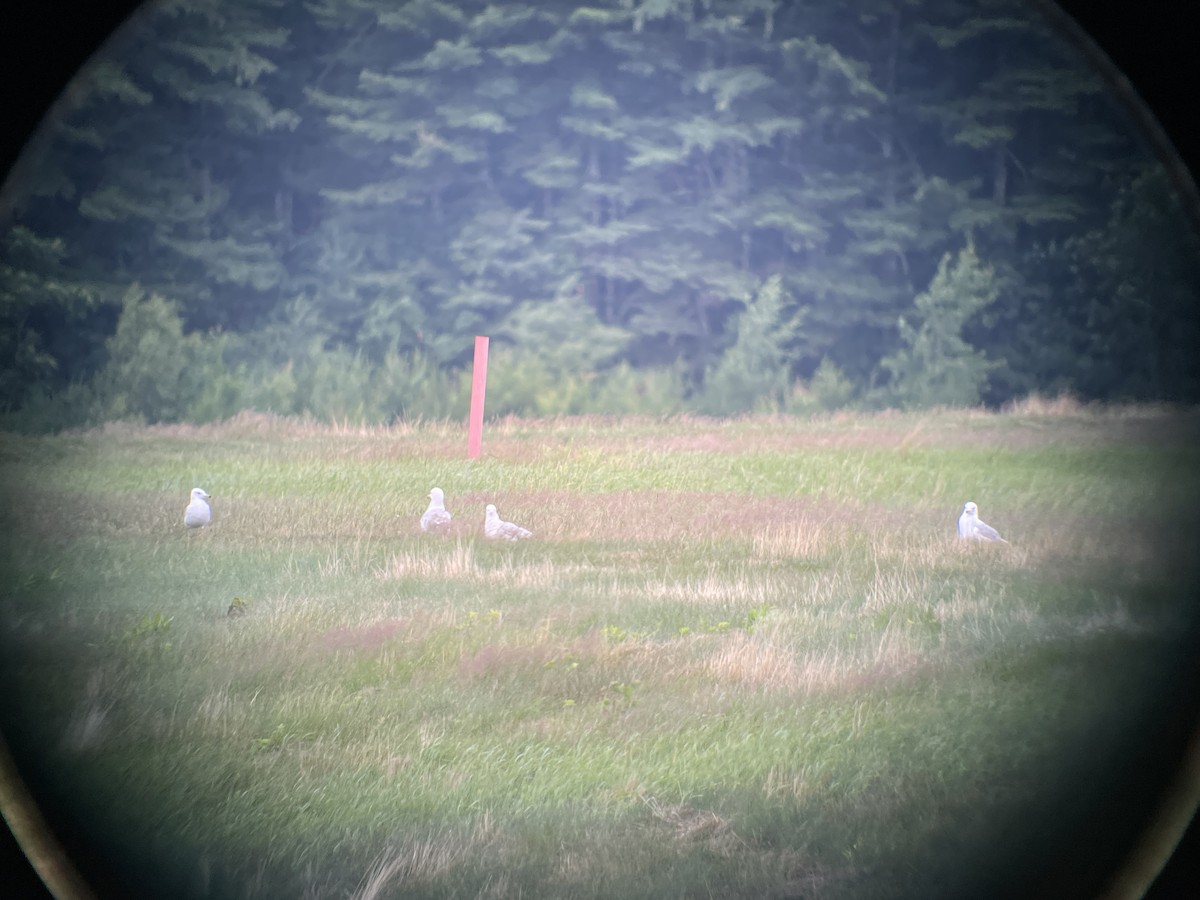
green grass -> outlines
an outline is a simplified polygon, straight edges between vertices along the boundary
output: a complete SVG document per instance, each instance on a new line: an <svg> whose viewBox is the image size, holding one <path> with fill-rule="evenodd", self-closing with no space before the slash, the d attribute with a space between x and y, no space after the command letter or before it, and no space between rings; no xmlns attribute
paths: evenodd
<svg viewBox="0 0 1200 900"><path fill-rule="evenodd" d="M489 424L483 458L469 463L460 427L442 424L377 429L335 428L249 416L215 427L109 428L59 437L0 436L5 544L0 624L3 729L47 803L151 892L200 897L960 897L1000 885L1021 896L1096 893L1088 860L1123 849L1153 793L1131 802L1117 785L1165 733L1160 701L1194 633L1192 541L1200 466L1195 416L1158 410L1036 412L972 413L729 421L586 418ZM954 539L955 517L969 498L1012 545L965 547ZM445 540L420 534L416 524L431 485L443 487L456 527ZM495 545L481 539L485 503L536 532L528 543ZM214 525L185 533L181 512L194 485L214 494ZM1086 859L1068 848L1111 801L1127 824L1090 836Z"/></svg>

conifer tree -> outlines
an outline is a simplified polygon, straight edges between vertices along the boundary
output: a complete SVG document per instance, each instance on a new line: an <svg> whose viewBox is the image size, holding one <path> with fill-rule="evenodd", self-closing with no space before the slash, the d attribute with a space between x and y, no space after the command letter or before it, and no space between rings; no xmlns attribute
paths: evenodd
<svg viewBox="0 0 1200 900"><path fill-rule="evenodd" d="M72 242L84 254L108 260L116 282L138 280L150 287L166 289L180 301L186 321L194 327L236 327L253 322L285 278L277 253L277 224L271 178L263 178L264 136L295 127L298 115L275 104L263 88L278 66L269 58L287 41L287 28L270 22L281 6L274 0L257 0L236 4L216 4L202 0L173 0L152 6L129 23L110 44L123 63L120 98L131 97L137 105L106 118L78 193L78 218ZM80 76L88 91L114 81L108 66L97 66Z"/></svg>
<svg viewBox="0 0 1200 900"><path fill-rule="evenodd" d="M778 275L783 321L802 322L780 347L790 377L839 372L859 394L882 379L913 383L942 312L911 310L913 294L950 273L938 264L968 237L988 264L996 297L965 319L951 308L945 329L988 362L982 383L978 358L955 351L987 403L1033 389L1085 384L1088 394L1164 392L1187 368L1157 303L1176 315L1191 295L1190 275L1130 236L1139 229L1167 234L1166 220L1113 205L1113 197L1155 195L1138 177L1149 157L1082 58L1019 0L863 0L854 4L628 2L384 0L247 0L169 0L146 9L87 68L9 195L0 274L0 314L10 329L2 403L20 405L23 380L52 386L87 377L101 364L124 290L134 280L176 301L185 334L217 328L245 337L226 348L283 368L303 356L319 372L321 353L367 366L395 366L400 357L451 369L467 364L473 334L489 333L514 344L588 347L596 352L560 354L579 374L613 365L684 372L692 390L715 376L747 323L744 298ZM1135 359L1152 360L1137 387L1122 374L1138 370Z"/></svg>
<svg viewBox="0 0 1200 900"><path fill-rule="evenodd" d="M901 317L898 324L903 348L880 364L892 375L891 394L902 405L908 407L969 406L978 404L989 373L994 366L985 353L964 340L963 332L970 320L995 301L999 294L991 268L980 262L973 244L954 254L944 255L928 289L916 298L911 315Z"/></svg>
<svg viewBox="0 0 1200 900"><path fill-rule="evenodd" d="M1109 217L1103 225L1073 237L1046 254L1043 279L1056 286L1055 305L1061 338L1069 342L1069 352L1045 360L1046 338L1031 335L1024 351L1038 356L1044 367L1036 373L1039 384L1055 378L1065 387L1087 398L1114 397L1139 401L1154 398L1187 401L1200 396L1200 360L1195 350L1200 344L1200 239L1190 226L1163 167L1152 164L1113 198Z"/></svg>
<svg viewBox="0 0 1200 900"><path fill-rule="evenodd" d="M0 410L9 411L19 408L34 391L61 390L81 372L88 372L80 358L92 350L87 339L92 336L88 320L96 305L96 294L92 286L65 266L66 249L61 239L44 239L24 226L13 226L0 239Z"/></svg>
<svg viewBox="0 0 1200 900"><path fill-rule="evenodd" d="M13 409L33 392L58 390L91 376L100 362L107 318L100 307L120 297L111 272L78 251L75 211L80 193L94 176L97 157L107 144L106 130L100 123L115 115L127 115L149 102L150 96L136 87L117 60L99 59L65 95L31 141L0 196L0 334L0 408Z"/></svg>
<svg viewBox="0 0 1200 900"><path fill-rule="evenodd" d="M785 405L791 382L787 346L801 323L789 314L780 276L773 276L764 283L736 318L733 329L735 340L707 376L700 405L703 411L716 414L731 414L753 410L780 409Z"/></svg>

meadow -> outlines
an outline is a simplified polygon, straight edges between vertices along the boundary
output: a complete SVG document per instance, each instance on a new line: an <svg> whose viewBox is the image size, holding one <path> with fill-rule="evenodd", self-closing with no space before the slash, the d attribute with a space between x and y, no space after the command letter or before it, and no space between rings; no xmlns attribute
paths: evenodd
<svg viewBox="0 0 1200 900"><path fill-rule="evenodd" d="M252 414L212 426L109 427L48 437L0 435L3 545L0 568L0 727L70 846L92 848L90 876L121 895L252 898L519 897L529 898L1098 896L1145 821L1190 721L1180 711L1195 657L1200 416L1188 411L1028 405L1011 410L736 419L579 418L490 421L481 458L468 462L460 423L339 428ZM449 537L422 535L416 525L432 486L442 487L455 522ZM968 499L1010 544L958 542L954 522ZM531 541L495 544L482 539L484 504L535 532ZM213 525L187 533L181 514L194 485L213 494Z"/></svg>

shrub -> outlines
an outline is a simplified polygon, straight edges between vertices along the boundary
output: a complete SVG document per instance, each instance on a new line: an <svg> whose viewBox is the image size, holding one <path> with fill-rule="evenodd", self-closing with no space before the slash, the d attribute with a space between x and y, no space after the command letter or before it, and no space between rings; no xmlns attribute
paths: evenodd
<svg viewBox="0 0 1200 900"><path fill-rule="evenodd" d="M389 350L372 372L370 383L370 415L373 420L383 422L399 419L444 419L458 416L465 417L469 402L470 380L468 373L440 368L428 357L420 353L404 354Z"/></svg>
<svg viewBox="0 0 1200 900"><path fill-rule="evenodd" d="M148 295L135 284L125 294L115 333L106 341L107 361L95 379L95 388L102 415L110 419L136 419L150 423L183 420L204 393L208 374L222 369L221 343L195 334L183 336L181 320L173 303L157 294Z"/></svg>
<svg viewBox="0 0 1200 900"><path fill-rule="evenodd" d="M617 415L622 414L669 415L682 411L684 403L685 380L679 367L635 368L623 361L599 374L592 384L582 412Z"/></svg>
<svg viewBox="0 0 1200 900"><path fill-rule="evenodd" d="M813 375L808 386L813 399L822 410L831 411L843 408L849 405L854 398L856 390L855 385L841 369L827 358L823 358Z"/></svg>
<svg viewBox="0 0 1200 900"><path fill-rule="evenodd" d="M0 429L9 431L34 434L55 432L70 428L81 427L97 423L103 419L96 393L91 383L78 382L70 384L62 390L52 391L43 386L36 387L31 390L20 407L0 415Z"/></svg>
<svg viewBox="0 0 1200 900"><path fill-rule="evenodd" d="M510 346L493 346L489 354L488 382L485 412L490 416L518 415L525 416L542 416L576 412L585 390L583 375L563 371L538 354L513 350Z"/></svg>

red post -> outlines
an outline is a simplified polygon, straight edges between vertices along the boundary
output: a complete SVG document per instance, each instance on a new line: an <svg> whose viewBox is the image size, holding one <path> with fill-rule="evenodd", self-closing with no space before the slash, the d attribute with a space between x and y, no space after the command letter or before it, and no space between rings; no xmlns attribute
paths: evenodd
<svg viewBox="0 0 1200 900"><path fill-rule="evenodd" d="M475 339L472 390L470 403L468 445L468 458L473 459L478 457L481 449L484 403L486 385L489 338L485 336L477 336Z"/></svg>

